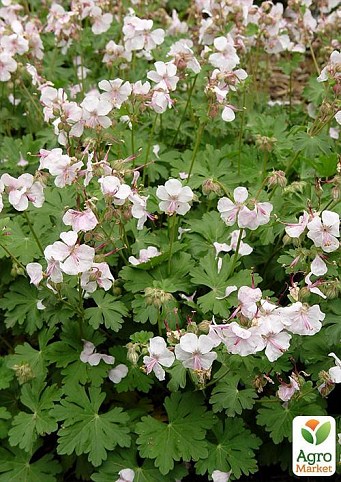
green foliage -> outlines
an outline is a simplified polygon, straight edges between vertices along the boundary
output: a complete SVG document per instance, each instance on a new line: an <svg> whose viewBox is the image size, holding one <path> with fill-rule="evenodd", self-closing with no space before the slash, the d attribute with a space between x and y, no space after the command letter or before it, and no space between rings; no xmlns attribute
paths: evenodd
<svg viewBox="0 0 341 482"><path fill-rule="evenodd" d="M167 474L174 466L174 461L185 460L183 461L197 460L208 457L207 443L205 437L207 429L212 428L215 421L214 415L203 406L203 400L201 396L188 393L182 395L174 392L171 396L166 398L164 405L167 415L168 423L164 423L150 416L144 417L136 426L136 431L139 436L137 442L141 456L155 460L155 464L163 475Z"/></svg>
<svg viewBox="0 0 341 482"><path fill-rule="evenodd" d="M123 323L123 317L128 315L128 311L125 306L121 301L117 301L117 299L109 294L104 293L99 291L94 293L92 296L97 306L93 308L87 308L85 311L85 318L91 326L96 330L103 323L107 328L116 332L119 331Z"/></svg>
<svg viewBox="0 0 341 482"><path fill-rule="evenodd" d="M100 389L94 387L89 389L88 394L84 387L75 385L64 399L61 400L60 405L55 407L52 413L59 420L64 423L58 432L59 437L57 450L59 454L66 454L71 455L74 451L77 455L84 454L88 454L88 460L95 466L99 466L107 457L107 451L113 450L118 445L121 447L129 447L130 443L129 429L127 425L129 418L127 414L119 407L115 407L100 415L99 410L105 398L105 393L101 393Z"/></svg>
<svg viewBox="0 0 341 482"><path fill-rule="evenodd" d="M218 382L214 388L210 400L214 412L218 412L225 410L227 416L231 417L242 414L243 410L252 408L255 402L257 395L254 389L246 388L242 389L238 388L239 380L239 376L230 377L227 374L226 378Z"/></svg>

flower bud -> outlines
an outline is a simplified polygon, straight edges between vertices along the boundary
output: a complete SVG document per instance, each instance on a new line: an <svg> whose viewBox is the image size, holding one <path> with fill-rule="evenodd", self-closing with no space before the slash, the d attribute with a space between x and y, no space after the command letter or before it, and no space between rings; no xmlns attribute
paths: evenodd
<svg viewBox="0 0 341 482"><path fill-rule="evenodd" d="M17 364L12 367L14 371L19 383L23 384L34 378L35 378L31 366L27 363L20 363L22 364Z"/></svg>
<svg viewBox="0 0 341 482"><path fill-rule="evenodd" d="M267 381L261 373L260 375L258 375L253 379L252 384L257 390L257 393L261 393L263 392L263 388L267 383Z"/></svg>
<svg viewBox="0 0 341 482"><path fill-rule="evenodd" d="M334 186L331 190L331 194L332 198L334 201L338 201L340 198L340 186L338 185L336 186Z"/></svg>
<svg viewBox="0 0 341 482"><path fill-rule="evenodd" d="M149 305L153 305L156 307L160 307L164 304L174 299L171 293L168 293L158 288L153 288L149 287L145 289L145 295L146 303Z"/></svg>
<svg viewBox="0 0 341 482"><path fill-rule="evenodd" d="M199 331L205 334L209 333L209 329L211 325L211 322L208 320L203 320L203 321L199 323L198 327Z"/></svg>
<svg viewBox="0 0 341 482"><path fill-rule="evenodd" d="M197 331L197 324L194 322L189 322L187 328L187 332L191 333L195 333L196 335Z"/></svg>
<svg viewBox="0 0 341 482"><path fill-rule="evenodd" d="M129 343L126 345L128 350L127 353L127 359L134 365L136 365L138 361L139 357L139 349L138 344L130 343Z"/></svg>
<svg viewBox="0 0 341 482"><path fill-rule="evenodd" d="M273 149L274 145L277 141L278 140L274 137L260 136L262 135L257 134L256 137L256 144L259 148L260 149L264 151L271 152Z"/></svg>
<svg viewBox="0 0 341 482"><path fill-rule="evenodd" d="M325 283L323 287L323 291L325 295L326 295L328 299L334 299L338 298L341 292L341 283L339 279L335 279L335 280Z"/></svg>
<svg viewBox="0 0 341 482"><path fill-rule="evenodd" d="M219 184L212 179L206 179L202 184L202 191L204 195L208 195L211 193L217 194L219 196L223 195L222 194L222 190Z"/></svg>
<svg viewBox="0 0 341 482"><path fill-rule="evenodd" d="M284 188L286 186L287 182L287 180L285 176L285 172L280 170L278 171L273 171L273 172L268 178L268 183L269 187L279 186L282 188Z"/></svg>

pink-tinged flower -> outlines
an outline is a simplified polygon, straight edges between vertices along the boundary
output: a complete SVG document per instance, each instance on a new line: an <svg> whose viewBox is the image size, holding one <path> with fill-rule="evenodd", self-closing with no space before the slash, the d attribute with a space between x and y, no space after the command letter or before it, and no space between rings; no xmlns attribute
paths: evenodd
<svg viewBox="0 0 341 482"><path fill-rule="evenodd" d="M146 104L153 109L157 114L161 114L165 112L167 109L172 107L173 103L168 93L164 91L154 91L152 95L151 101Z"/></svg>
<svg viewBox="0 0 341 482"><path fill-rule="evenodd" d="M195 57L192 49L193 45L192 41L188 39L181 39L173 44L168 52L168 56L173 57L173 60L178 69L188 68L197 74L201 71L201 67L199 62Z"/></svg>
<svg viewBox="0 0 341 482"><path fill-rule="evenodd" d="M44 255L47 262L48 263L46 271L46 275L48 276L48 280L53 282L54 283L61 283L63 280L63 276L61 268L61 264L60 261L55 260L52 256L49 256L50 252L49 245L44 251Z"/></svg>
<svg viewBox="0 0 341 482"><path fill-rule="evenodd" d="M120 108L124 102L128 99L132 91L131 84L127 81L125 82L121 79L118 78L114 80L104 80L100 81L98 85L101 90L105 91L101 96L102 99L112 104L112 106L116 108Z"/></svg>
<svg viewBox="0 0 341 482"><path fill-rule="evenodd" d="M128 468L124 469L123 469L118 473L120 477L115 481L118 482L132 482L134 481L135 473L132 469Z"/></svg>
<svg viewBox="0 0 341 482"><path fill-rule="evenodd" d="M338 237L340 236L339 227L340 221L339 216L337 213L330 211L323 211L320 218L319 216L315 216L312 221L307 224L308 231L307 236L313 241L315 246L320 247L326 252L332 252L338 249L339 245Z"/></svg>
<svg viewBox="0 0 341 482"><path fill-rule="evenodd" d="M328 269L327 265L326 264L322 258L318 255L317 254L311 264L310 270L312 274L314 274L316 276L322 276L327 273Z"/></svg>
<svg viewBox="0 0 341 482"><path fill-rule="evenodd" d="M310 292L316 294L324 299L328 298L326 296L318 287L321 283L320 279L313 282L312 283L310 279L312 275L311 271L305 278L306 287Z"/></svg>
<svg viewBox="0 0 341 482"><path fill-rule="evenodd" d="M298 238L304 231L309 221L309 215L305 210L302 215L299 218L299 219L298 223L285 223L286 225L285 230L288 236L292 238Z"/></svg>
<svg viewBox="0 0 341 482"><path fill-rule="evenodd" d="M143 230L144 225L148 218L152 220L154 219L154 216L150 214L147 210L147 201L150 196L141 196L135 193L129 197L130 201L133 203L131 213L134 218L138 220L137 225L137 230Z"/></svg>
<svg viewBox="0 0 341 482"><path fill-rule="evenodd" d="M30 278L30 283L36 285L34 286L38 286L40 282L43 278L43 270L41 264L39 263L33 262L35 263L31 263L27 264L26 269L27 274Z"/></svg>
<svg viewBox="0 0 341 482"><path fill-rule="evenodd" d="M272 203L266 202L261 202L259 203L255 202L255 207L252 211L246 207L241 211L238 217L238 223L239 227L246 228L253 230L257 229L260 225L264 225L268 223L270 219L270 215L273 209Z"/></svg>
<svg viewBox="0 0 341 482"><path fill-rule="evenodd" d="M334 117L337 122L337 123L341 125L341 110L339 110L335 115ZM337 138L338 140L338 137Z"/></svg>
<svg viewBox="0 0 341 482"><path fill-rule="evenodd" d="M235 113L233 107L234 106L227 105L229 106L225 106L222 112L222 119L226 122L232 122L235 118Z"/></svg>
<svg viewBox="0 0 341 482"><path fill-rule="evenodd" d="M219 37L214 40L214 46L218 52L210 55L209 57L209 61L214 67L218 68L222 71L232 71L236 66L240 60L236 52L233 39L229 33L226 37Z"/></svg>
<svg viewBox="0 0 341 482"><path fill-rule="evenodd" d="M297 302L290 306L282 308L279 310L283 316L282 320L288 330L295 334L312 336L313 335L320 331L325 315L320 309L318 305L309 306L300 302Z"/></svg>
<svg viewBox="0 0 341 482"><path fill-rule="evenodd" d="M154 64L156 71L149 71L147 74L147 78L151 80L156 83L155 90L161 89L167 92L170 91L174 91L179 80L179 76L176 76L177 68L175 64L171 62L165 63L161 61L154 62Z"/></svg>
<svg viewBox="0 0 341 482"><path fill-rule="evenodd" d="M247 318L252 319L256 314L258 310L257 302L261 301L262 295L262 291L258 288L252 288L245 286L241 286L238 292L238 299L240 306L241 313Z"/></svg>
<svg viewBox="0 0 341 482"><path fill-rule="evenodd" d="M29 46L28 42L24 37L17 34L18 33L14 33L10 35L3 35L0 41L1 46L3 51L12 56L16 55L14 54L22 55L29 50Z"/></svg>
<svg viewBox="0 0 341 482"><path fill-rule="evenodd" d="M336 353L329 353L328 356L334 357L336 366L329 369L329 375L333 383L341 383L341 360L334 354Z"/></svg>
<svg viewBox="0 0 341 482"><path fill-rule="evenodd" d="M331 53L329 61L326 67L323 68L318 78L317 79L318 82L323 82L329 80L327 79L332 79L339 80L340 78L341 55L341 53L336 50L335 50Z"/></svg>
<svg viewBox="0 0 341 482"><path fill-rule="evenodd" d="M111 127L111 122L110 118L106 116L112 109L112 104L100 96L92 95L87 95L81 104L81 106L83 109L83 118L87 127L92 128L100 127L105 128Z"/></svg>
<svg viewBox="0 0 341 482"><path fill-rule="evenodd" d="M149 340L149 356L144 356L143 360L146 370L147 375L153 371L156 377L162 382L165 378L165 372L162 366L166 367L170 367L174 363L175 357L173 353L168 349L165 340L161 337L157 336Z"/></svg>
<svg viewBox="0 0 341 482"><path fill-rule="evenodd" d="M95 350L95 346L93 343L86 340L83 340L84 345L82 351L80 355L80 359L83 363L87 363L92 366L97 366L100 362L102 360L107 364L114 364L115 360L116 359L112 356L111 356L104 354L97 353Z"/></svg>
<svg viewBox="0 0 341 482"><path fill-rule="evenodd" d="M219 340L224 343L230 353L245 356L256 353L264 348L265 344L258 330L254 327L249 329L243 328L236 322L229 323L231 324L211 325L210 328L210 338L215 345L219 344Z"/></svg>
<svg viewBox="0 0 341 482"><path fill-rule="evenodd" d="M124 378L125 378L128 373L128 368L127 366L123 364L119 364L114 368L109 371L108 376L111 381L116 384L121 382L120 381Z"/></svg>
<svg viewBox="0 0 341 482"><path fill-rule="evenodd" d="M283 401L286 402L290 400L295 393L295 392L300 390L300 387L294 377L290 376L289 377L290 383L288 384L282 382L277 392L277 396Z"/></svg>
<svg viewBox="0 0 341 482"><path fill-rule="evenodd" d="M96 291L97 287L99 287L107 291L111 288L113 283L115 280L111 272L108 264L104 262L99 263L93 263L91 269L82 273L81 278L81 287L88 293L92 293Z"/></svg>
<svg viewBox="0 0 341 482"><path fill-rule="evenodd" d="M39 181L35 181L33 176L28 173L23 174L16 179L5 172L1 178L3 185L9 193L9 202L17 211L25 211L28 207L28 203L31 202L36 208L41 208L45 200L43 189L43 185Z"/></svg>
<svg viewBox="0 0 341 482"><path fill-rule="evenodd" d="M84 232L92 230L98 225L98 221L95 215L91 209L89 208L82 212L70 209L65 213L62 219L64 224L68 226L71 226L73 231L84 231Z"/></svg>
<svg viewBox="0 0 341 482"><path fill-rule="evenodd" d="M216 297L216 299L221 300L226 298L232 293L238 290L237 286L233 285L231 286L227 286L225 290L224 296L220 297Z"/></svg>
<svg viewBox="0 0 341 482"><path fill-rule="evenodd" d="M238 253L240 256L244 256L248 255L252 253L253 249L251 246L241 240L240 242L239 247ZM233 251L236 251L238 243L239 233L240 235L240 230L235 230L231 233L230 238L230 243L229 245ZM240 239L244 239L246 237L246 233L243 229L242 238Z"/></svg>
<svg viewBox="0 0 341 482"><path fill-rule="evenodd" d="M132 84L132 94L136 96L147 96L151 88L149 81L144 82L144 83L140 80Z"/></svg>
<svg viewBox="0 0 341 482"><path fill-rule="evenodd" d="M3 82L9 81L11 77L11 73L15 72L17 68L17 63L12 57L12 56L5 52L1 52L3 53L0 53L0 81Z"/></svg>
<svg viewBox="0 0 341 482"><path fill-rule="evenodd" d="M3 202L2 195L4 191L5 187L3 182L0 177L0 213L3 209Z"/></svg>
<svg viewBox="0 0 341 482"><path fill-rule="evenodd" d="M175 213L182 215L186 214L190 210L190 206L189 202L193 200L194 195L193 192L189 186L183 187L181 181L174 179L169 179L164 186L158 186L156 191L156 195L161 201L159 205L160 210L165 212L166 214L171 215Z"/></svg>
<svg viewBox="0 0 341 482"><path fill-rule="evenodd" d="M104 13L103 15L101 8L97 6L93 6L91 9L90 13L90 17L92 22L92 31L95 35L99 35L102 33L106 32L110 27L113 20L113 15L110 13Z"/></svg>
<svg viewBox="0 0 341 482"><path fill-rule="evenodd" d="M148 262L148 261L154 257L161 255L160 251L155 247L151 246L150 246L146 249L141 249L139 253L139 258L133 257L135 256L130 256L128 260L132 265L136 266L140 264Z"/></svg>
<svg viewBox="0 0 341 482"><path fill-rule="evenodd" d="M266 317L266 316L261 319L259 330L263 338L264 342L266 346L265 350L265 354L270 362L276 361L288 349L290 345L291 335L284 331L283 331L283 326L279 319L274 323L273 317Z"/></svg>
<svg viewBox="0 0 341 482"><path fill-rule="evenodd" d="M154 49L157 45L161 45L163 43L165 34L164 30L159 28L152 31L153 21L151 20L140 19L134 15L129 15L124 18L124 24L122 30L124 37L125 48L129 51L142 50L149 52Z"/></svg>
<svg viewBox="0 0 341 482"><path fill-rule="evenodd" d="M225 472L218 470L214 470L212 473L212 481L215 482L228 482L230 478L232 471L226 472Z"/></svg>
<svg viewBox="0 0 341 482"><path fill-rule="evenodd" d="M180 343L175 346L175 352L176 358L182 362L184 367L194 370L208 370L211 368L212 364L217 357L217 353L211 351L214 346L214 342L206 335L200 335L199 337L193 333L187 333L180 338Z"/></svg>
<svg viewBox="0 0 341 482"><path fill-rule="evenodd" d="M113 40L110 40L106 45L105 50L105 54L103 58L103 63L110 65L117 60L126 61L130 62L132 58L132 53L125 50L124 46L116 44Z"/></svg>
<svg viewBox="0 0 341 482"><path fill-rule="evenodd" d="M234 191L234 202L229 199L225 197L219 199L218 204L218 211L220 212L222 220L224 221L226 225L231 226L236 222L237 217L239 218L240 214L245 208L244 204L248 197L248 190L244 187L237 187Z"/></svg>
<svg viewBox="0 0 341 482"><path fill-rule="evenodd" d="M44 253L46 258L52 258L57 261L61 262L60 267L63 272L70 275L76 275L84 272L88 270L92 267L95 254L95 249L85 244L81 245L77 243L78 234L74 231L70 231L68 232L63 232L59 235L62 241L58 241L46 247Z"/></svg>
<svg viewBox="0 0 341 482"><path fill-rule="evenodd" d="M83 161L80 161L73 163L69 156L64 155L60 157L59 161L54 164L50 164L49 171L51 175L56 176L54 182L56 186L61 188L67 186L65 185L70 185L74 182L78 175L78 173L83 165Z"/></svg>
<svg viewBox="0 0 341 482"><path fill-rule="evenodd" d="M131 192L130 186L121 183L120 179L115 176L105 176L101 178L97 181L101 184L101 190L104 195L113 198L113 202L118 205L123 205L126 199L130 196Z"/></svg>

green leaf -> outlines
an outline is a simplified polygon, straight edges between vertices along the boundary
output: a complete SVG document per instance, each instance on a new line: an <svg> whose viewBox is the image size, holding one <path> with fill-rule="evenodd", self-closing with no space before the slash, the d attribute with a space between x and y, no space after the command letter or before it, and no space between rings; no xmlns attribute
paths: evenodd
<svg viewBox="0 0 341 482"><path fill-rule="evenodd" d="M323 424L317 429L316 434L316 445L318 445L324 442L328 437L330 433L331 429L331 424L330 422L326 422Z"/></svg>
<svg viewBox="0 0 341 482"><path fill-rule="evenodd" d="M28 332L30 334L34 333L35 331L43 326L43 320L41 312L37 308L37 303L39 300L39 294L36 288L29 285L27 281L23 280L19 280L11 285L10 291L6 293L0 301L0 308L5 310L5 322L7 327L10 328L17 324L21 325L25 324Z"/></svg>
<svg viewBox="0 0 341 482"><path fill-rule="evenodd" d="M318 392L312 392L312 382L307 382L301 389L298 399L292 398L287 404L283 404L277 397L271 397L262 399L263 406L258 410L257 421L259 425L264 426L266 431L270 433L271 438L275 444L281 443L284 438L292 439L292 421L296 416L305 415L325 415L326 413L324 409L325 401L320 399Z"/></svg>
<svg viewBox="0 0 341 482"><path fill-rule="evenodd" d="M62 470L61 466L54 460L52 455L46 455L37 460L36 455L30 456L32 455L16 448L0 448L0 482L57 482L56 474L59 474ZM35 462L30 462L32 458Z"/></svg>
<svg viewBox="0 0 341 482"><path fill-rule="evenodd" d="M241 414L244 409L251 409L253 406L257 397L256 390L248 388L243 389L239 389L238 386L240 378L238 375L234 377L229 377L221 381L214 387L210 400L214 412L219 412L225 409L227 416L231 417L237 414Z"/></svg>
<svg viewBox="0 0 341 482"><path fill-rule="evenodd" d="M28 452L32 451L34 443L39 435L49 434L57 430L58 426L54 417L50 415L50 411L54 406L54 401L59 400L60 396L56 384L48 387L39 380L35 380L30 384L25 384L22 389L21 400L22 404L29 408L32 413L20 412L15 416L12 423L12 427L9 432L9 443L13 446L18 446Z"/></svg>
<svg viewBox="0 0 341 482"><path fill-rule="evenodd" d="M197 473L203 475L208 471L210 474L215 470L220 470L226 472L232 471L234 478L240 478L242 474L248 475L256 472L258 469L254 451L261 445L261 440L245 428L242 418L226 419L225 423L220 422L213 428L214 440L209 434L208 453L208 457L203 460L199 460L196 464Z"/></svg>
<svg viewBox="0 0 341 482"><path fill-rule="evenodd" d="M9 424L8 420L12 419L11 418L11 415L5 407L0 407L0 439L6 438L7 437Z"/></svg>
<svg viewBox="0 0 341 482"><path fill-rule="evenodd" d="M0 390L6 389L10 386L11 382L14 377L14 371L7 367L5 358L1 357L0 360Z"/></svg>
<svg viewBox="0 0 341 482"><path fill-rule="evenodd" d="M198 394L188 393L182 394L178 393L174 393L167 397L164 404L168 417L168 423L164 423L150 416L143 417L141 422L136 425L136 431L139 436L137 442L139 448L140 456L155 459L155 466L159 468L160 472L164 475L174 468L174 461L185 460L183 461L197 460L208 457L207 443L205 439L207 429L211 428L215 421L215 417L211 412L207 412L203 404L203 398Z"/></svg>
<svg viewBox="0 0 341 482"><path fill-rule="evenodd" d="M96 291L92 296L97 306L96 308L87 308L85 311L85 318L91 326L95 329L99 328L100 325L104 324L107 328L117 332L120 330L124 321L123 317L128 315L128 311L124 304L108 293L101 291Z"/></svg>
<svg viewBox="0 0 341 482"><path fill-rule="evenodd" d="M88 454L88 460L95 466L99 466L107 457L107 450L111 451L118 445L122 447L130 447L130 442L129 429L127 425L129 418L127 414L120 408L116 407L103 414L99 414L99 410L105 398L105 393L101 393L100 389L95 387L89 388L89 394L87 394L84 387L78 386L73 386L65 399L61 401L61 405L54 408L53 412L57 419L63 421L62 427L57 434L59 435L57 452L62 455L76 453L75 455Z"/></svg>
<svg viewBox="0 0 341 482"><path fill-rule="evenodd" d="M298 132L296 135L294 145L295 150L302 151L305 157L309 159L314 159L317 155L321 153L326 154L330 154L331 144L331 139L325 134L320 134L316 136L311 136L305 132Z"/></svg>

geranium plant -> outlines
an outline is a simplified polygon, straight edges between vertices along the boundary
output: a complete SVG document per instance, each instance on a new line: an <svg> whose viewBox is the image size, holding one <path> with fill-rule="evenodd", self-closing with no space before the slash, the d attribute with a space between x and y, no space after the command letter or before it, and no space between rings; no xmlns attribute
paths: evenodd
<svg viewBox="0 0 341 482"><path fill-rule="evenodd" d="M337 148L340 119L341 64L338 2L289 0L286 4L268 2L222 1L160 2L89 0L50 2L1 0L0 17L1 148L0 205L1 322L0 331L0 481L53 482L81 480L99 482L169 482L195 480L225 482L250 476L274 463L290 474L291 422L296 415L337 415L334 405L336 384L340 383L340 210L341 166Z"/></svg>

